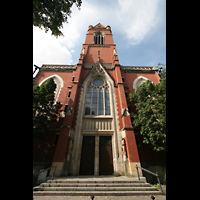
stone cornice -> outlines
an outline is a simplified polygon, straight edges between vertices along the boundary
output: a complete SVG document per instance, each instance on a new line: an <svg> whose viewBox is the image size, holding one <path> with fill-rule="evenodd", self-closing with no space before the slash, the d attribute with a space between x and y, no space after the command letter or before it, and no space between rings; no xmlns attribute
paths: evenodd
<svg viewBox="0 0 200 200"><path fill-rule="evenodd" d="M123 73L155 73L155 71L154 67L140 66L121 66L120 70L125 72Z"/></svg>
<svg viewBox="0 0 200 200"><path fill-rule="evenodd" d="M62 71L63 72L68 71L72 71L77 69L78 68L74 66L76 65L43 65L41 69L41 71Z"/></svg>

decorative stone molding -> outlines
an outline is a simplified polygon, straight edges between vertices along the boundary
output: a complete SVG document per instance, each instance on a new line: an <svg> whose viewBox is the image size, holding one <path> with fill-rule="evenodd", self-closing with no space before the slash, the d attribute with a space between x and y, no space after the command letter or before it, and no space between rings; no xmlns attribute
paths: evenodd
<svg viewBox="0 0 200 200"><path fill-rule="evenodd" d="M55 94L54 103L56 103L58 99L61 89L62 87L63 89L64 83L64 82L61 77L56 74L55 74L53 75L52 75L48 77L39 83L39 87L40 86L45 83L46 83L48 79L53 78L54 81L56 85L56 90L54 92Z"/></svg>
<svg viewBox="0 0 200 200"><path fill-rule="evenodd" d="M129 116L130 114L128 110L128 108L123 108L121 112L122 114L121 118L124 116Z"/></svg>
<svg viewBox="0 0 200 200"><path fill-rule="evenodd" d="M136 90L138 86L142 84L142 83L148 81L146 80L150 80L145 77L141 76L140 76L136 78L133 83L133 89L135 89Z"/></svg>
<svg viewBox="0 0 200 200"><path fill-rule="evenodd" d="M155 73L155 71L154 67L139 66L122 66L121 69L121 71L124 71L126 73Z"/></svg>
<svg viewBox="0 0 200 200"><path fill-rule="evenodd" d="M82 131L102 131L113 130L112 123L112 119L102 118L93 118L95 119L88 118L87 120L87 118L83 120L83 126Z"/></svg>
<svg viewBox="0 0 200 200"><path fill-rule="evenodd" d="M43 65L41 69L41 71L62 71L63 72L68 71L72 71L77 69L77 67L73 67L76 65Z"/></svg>
<svg viewBox="0 0 200 200"><path fill-rule="evenodd" d="M119 129L119 122L117 112L116 97L114 83L113 79L110 76L101 64L100 62L97 62L89 73L82 82L83 86L81 89L81 91L78 108L75 128L74 135L74 143L72 151L72 155L70 163L70 174L74 175L78 175L80 166L82 143L83 135L92 135L96 136L100 135L112 135L112 141L113 163L115 174L120 173L121 169L121 152L119 148L121 149L121 133ZM105 116L107 115L99 116L88 116L84 115L85 113L85 107L87 91L88 86L92 80L97 79L95 78L100 78L106 81L108 85L109 89L111 115ZM97 170L95 174L98 174Z"/></svg>
<svg viewBox="0 0 200 200"><path fill-rule="evenodd" d="M134 130L134 127L130 126L125 126L127 127L122 128L122 131L127 130Z"/></svg>

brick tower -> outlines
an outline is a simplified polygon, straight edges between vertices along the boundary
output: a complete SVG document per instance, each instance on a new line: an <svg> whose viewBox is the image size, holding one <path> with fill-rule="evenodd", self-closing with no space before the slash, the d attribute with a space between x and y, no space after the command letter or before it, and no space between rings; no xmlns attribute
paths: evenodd
<svg viewBox="0 0 200 200"><path fill-rule="evenodd" d="M159 77L154 67L143 67L123 66L119 64L118 56L116 46L113 41L113 37L110 26L106 27L100 23L95 26L90 25L87 32L85 42L82 47L79 62L75 65L43 65L36 77L36 81L38 85L45 83L48 78L53 78L56 84L55 99L63 104L63 110L57 122L52 124L49 128L51 132L46 139L46 143L41 143L45 149L48 142L49 149L47 155L42 157L37 148L38 141L34 140L34 158L38 163L45 157L47 163L51 163L52 166L57 165L55 176L78 175L124 175L137 176L135 165L140 166L140 160L134 130L131 121L131 117L134 111L134 106L129 100L129 93L134 92L141 83L149 79L156 84L159 82Z"/></svg>

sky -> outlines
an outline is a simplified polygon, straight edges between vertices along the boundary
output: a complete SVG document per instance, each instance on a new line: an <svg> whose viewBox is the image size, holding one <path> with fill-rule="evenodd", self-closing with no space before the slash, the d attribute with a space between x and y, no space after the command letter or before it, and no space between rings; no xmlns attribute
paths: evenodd
<svg viewBox="0 0 200 200"><path fill-rule="evenodd" d="M89 25L95 26L99 22L105 26L110 25L116 47L120 64L124 66L157 66L159 62L166 65L166 0L83 0L80 11L74 4L72 7L72 13L70 18L68 18L68 23L64 24L61 30L64 35L57 38L51 35L50 29L47 33L39 28L33 26L33 65L36 65L40 67L44 64L53 64L74 65L78 63L83 43L85 42L85 39ZM35 76L37 74L37 70L34 75Z"/></svg>

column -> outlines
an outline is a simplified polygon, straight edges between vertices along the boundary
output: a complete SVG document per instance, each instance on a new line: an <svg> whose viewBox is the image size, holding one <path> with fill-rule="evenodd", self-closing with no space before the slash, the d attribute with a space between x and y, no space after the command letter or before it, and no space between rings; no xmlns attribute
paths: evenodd
<svg viewBox="0 0 200 200"><path fill-rule="evenodd" d="M99 175L99 137L97 134L95 137L95 154L94 169L94 175Z"/></svg>

